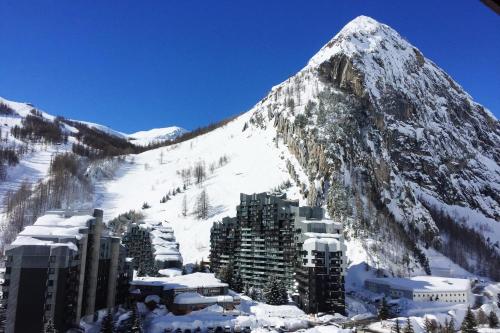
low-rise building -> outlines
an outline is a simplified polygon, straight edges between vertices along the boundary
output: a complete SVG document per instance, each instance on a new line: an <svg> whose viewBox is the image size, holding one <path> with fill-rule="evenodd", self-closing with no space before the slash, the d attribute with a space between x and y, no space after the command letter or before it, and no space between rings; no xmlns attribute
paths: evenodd
<svg viewBox="0 0 500 333"><path fill-rule="evenodd" d="M396 298L406 298L415 301L432 301L450 303L463 303L467 304L471 302L472 297L470 280L466 279L462 279L432 276L417 276L409 278L370 278L365 281L365 287L369 290L375 293L381 293L389 297Z"/></svg>
<svg viewBox="0 0 500 333"><path fill-rule="evenodd" d="M230 292L227 284L222 282L211 273L200 273L196 273L171 277L138 277L131 282L131 292L138 300L142 301L151 295L157 295L165 303L169 310L175 314L185 314L194 310L198 310L214 304L220 305L226 309L231 309L240 302L239 296Z"/></svg>

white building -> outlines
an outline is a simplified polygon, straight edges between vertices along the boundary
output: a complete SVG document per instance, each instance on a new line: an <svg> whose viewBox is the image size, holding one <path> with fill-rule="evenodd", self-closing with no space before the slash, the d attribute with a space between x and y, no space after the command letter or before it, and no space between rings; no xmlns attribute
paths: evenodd
<svg viewBox="0 0 500 333"><path fill-rule="evenodd" d="M467 279L463 279L429 276L417 276L409 278L373 278L365 280L365 287L369 290L376 293L382 293L393 298L407 298L416 301L432 301L450 303L470 303L472 298L471 291L471 282Z"/></svg>

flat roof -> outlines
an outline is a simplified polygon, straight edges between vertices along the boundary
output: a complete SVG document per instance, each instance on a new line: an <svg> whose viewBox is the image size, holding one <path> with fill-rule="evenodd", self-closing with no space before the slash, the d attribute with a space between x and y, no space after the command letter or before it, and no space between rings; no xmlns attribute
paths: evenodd
<svg viewBox="0 0 500 333"><path fill-rule="evenodd" d="M81 231L84 227L67 227L47 226L31 225L33 226L28 226L24 228L25 229L18 234L22 236L45 237L43 236L50 237L74 237L77 239L81 239L82 237Z"/></svg>
<svg viewBox="0 0 500 333"><path fill-rule="evenodd" d="M226 303L230 303L234 301L233 297L228 295L210 296L203 296L196 292L185 292L179 294L175 296L174 301L175 304L207 304Z"/></svg>
<svg viewBox="0 0 500 333"><path fill-rule="evenodd" d="M35 221L34 225L43 226L48 226L71 227L84 227L88 225L88 221L94 219L94 217L90 215L77 215L69 217L65 217L65 216L61 214L50 213L40 217Z"/></svg>
<svg viewBox="0 0 500 333"><path fill-rule="evenodd" d="M165 290L176 289L191 288L212 287L216 288L219 287L226 287L229 285L222 282L215 277L213 273L202 273L199 272L195 273L170 277L137 277L130 283L133 285L144 285L163 286Z"/></svg>
<svg viewBox="0 0 500 333"><path fill-rule="evenodd" d="M365 281L388 285L394 288L412 291L423 292L454 291L468 291L470 288L470 280L464 279L453 278L433 276L417 276L409 278L399 278L395 277L383 278L370 278Z"/></svg>
<svg viewBox="0 0 500 333"><path fill-rule="evenodd" d="M44 240L40 240L32 237L24 236L18 236L10 245L10 247L23 246L29 245L38 246L44 246L57 247L62 246L67 247L73 251L77 251L78 250L76 245L75 244L71 242L67 242L63 243L51 241Z"/></svg>

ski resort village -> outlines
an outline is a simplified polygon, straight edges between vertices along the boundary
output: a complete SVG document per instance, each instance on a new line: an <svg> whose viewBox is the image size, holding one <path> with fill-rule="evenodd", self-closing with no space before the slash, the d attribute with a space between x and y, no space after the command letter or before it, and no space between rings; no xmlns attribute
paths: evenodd
<svg viewBox="0 0 500 333"><path fill-rule="evenodd" d="M268 332L345 333L363 332L384 333L500 333L500 123L491 112L473 100L449 75L391 27L364 15L353 19L315 54L298 73L275 86L251 110L190 131L174 126L128 134L94 123L52 115L34 104L0 99L0 253L0 333L58 332L233 333Z"/></svg>

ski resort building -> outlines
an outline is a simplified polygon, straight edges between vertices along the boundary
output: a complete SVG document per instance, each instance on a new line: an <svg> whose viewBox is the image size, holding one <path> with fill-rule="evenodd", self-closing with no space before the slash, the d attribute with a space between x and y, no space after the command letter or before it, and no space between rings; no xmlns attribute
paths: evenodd
<svg viewBox="0 0 500 333"><path fill-rule="evenodd" d="M263 290L271 276L279 278L288 288L301 308L308 312L345 312L344 292L345 258L345 248L342 232L342 225L325 218L323 209L316 207L299 207L298 201L287 200L285 194L260 193L251 195L241 194L236 218L225 218L220 222L214 224L211 231L211 242L210 261L212 270L218 274L224 266L232 267L233 273L241 276L244 286Z"/></svg>
<svg viewBox="0 0 500 333"><path fill-rule="evenodd" d="M343 313L345 305L344 300L344 279L347 259L345 255L346 249L344 241L342 224L325 218L323 209L318 207L300 207L295 210L295 240L297 248L297 264L295 272L295 278L297 282L297 290L298 294L297 301L300 307L310 312L328 312L332 310Z"/></svg>
<svg viewBox="0 0 500 333"><path fill-rule="evenodd" d="M131 282L131 292L138 300L143 301L149 296L154 295L159 296L171 312L178 315L186 314L195 310L199 310L212 305L218 305L227 310L233 309L235 305L240 304L240 299L238 295L229 293L228 284L222 282L211 273L200 273L196 273L166 278L167 277L139 277Z"/></svg>
<svg viewBox="0 0 500 333"><path fill-rule="evenodd" d="M369 290L375 293L381 293L393 298L406 298L415 301L432 301L450 303L463 303L470 304L472 297L470 280L466 279L449 278L432 276L417 276L409 278L373 278L365 280L365 287Z"/></svg>
<svg viewBox="0 0 500 333"><path fill-rule="evenodd" d="M133 258L133 263L134 269L138 270L139 276L150 275L157 275L159 270L172 269L182 269L183 264L183 260L179 250L179 245L176 241L172 228L168 226L165 226L161 223L142 222L130 224L123 238L123 242L125 245L129 256Z"/></svg>
<svg viewBox="0 0 500 333"><path fill-rule="evenodd" d="M96 310L113 307L127 296L127 287L132 274L125 260L125 252L118 238L110 236L105 232L102 220L103 212L96 209L92 216L85 212L66 212L60 211L50 212L40 218L31 226L27 226L5 251L6 263L4 290L7 302L7 317L6 332L42 332L49 321L61 332L79 326L80 318L94 314Z"/></svg>

